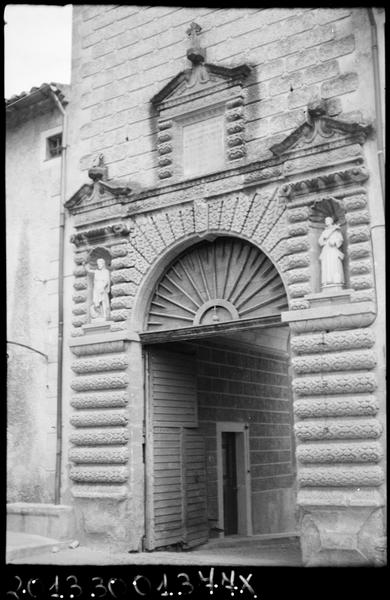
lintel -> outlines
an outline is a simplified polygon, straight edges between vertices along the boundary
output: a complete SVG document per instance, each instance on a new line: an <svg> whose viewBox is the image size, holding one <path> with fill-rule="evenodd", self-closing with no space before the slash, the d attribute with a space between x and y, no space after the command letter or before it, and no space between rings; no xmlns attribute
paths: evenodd
<svg viewBox="0 0 390 600"><path fill-rule="evenodd" d="M243 331L256 328L265 328L279 326L283 326L280 315L270 315L272 316L261 317L250 319L245 319L238 321L230 321L216 324L186 327L172 330L150 331L139 333L139 338L143 344L153 344L180 341L192 339L199 339L216 334L226 333L230 332Z"/></svg>

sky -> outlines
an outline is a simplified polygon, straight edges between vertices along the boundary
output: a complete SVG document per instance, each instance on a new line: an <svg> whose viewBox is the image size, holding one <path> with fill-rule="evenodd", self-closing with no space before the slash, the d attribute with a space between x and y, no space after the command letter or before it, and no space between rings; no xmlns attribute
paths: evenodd
<svg viewBox="0 0 390 600"><path fill-rule="evenodd" d="M4 84L5 99L15 94L19 94L23 91L28 91L34 86L38 87L43 83L57 82L66 84L70 84L71 62L71 29L72 5L58 6L54 5L24 4L9 4L5 6L4 17Z"/></svg>

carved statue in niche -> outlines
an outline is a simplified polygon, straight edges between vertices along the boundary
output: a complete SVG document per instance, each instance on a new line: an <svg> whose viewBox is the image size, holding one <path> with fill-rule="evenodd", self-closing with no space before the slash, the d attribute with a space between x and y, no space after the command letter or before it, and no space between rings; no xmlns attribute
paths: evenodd
<svg viewBox="0 0 390 600"><path fill-rule="evenodd" d="M334 223L333 217L327 216L325 219L325 228L319 238L319 244L322 248L320 256L321 268L321 288L334 287L338 287L341 289L344 283L344 274L343 263L344 255L340 248L343 243L343 235L339 225Z"/></svg>
<svg viewBox="0 0 390 600"><path fill-rule="evenodd" d="M105 257L99 256L96 259L96 267L94 270L86 261L85 265L86 271L91 275L93 280L92 287L92 300L90 308L90 316L92 321L105 321L109 319L110 305L109 295L111 282L110 281L110 272L107 266Z"/></svg>

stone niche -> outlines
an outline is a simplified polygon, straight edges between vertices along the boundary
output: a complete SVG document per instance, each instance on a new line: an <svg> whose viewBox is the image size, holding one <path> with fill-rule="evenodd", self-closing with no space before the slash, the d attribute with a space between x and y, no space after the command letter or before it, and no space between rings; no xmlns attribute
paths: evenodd
<svg viewBox="0 0 390 600"><path fill-rule="evenodd" d="M311 280L312 289L317 292L321 292L321 270L316 266L320 265L320 255L321 249L319 245L319 238L324 228L325 218L330 217L339 225L343 239L343 243L340 249L344 255L343 265L345 281L344 287L349 288L348 249L348 243L346 231L345 211L341 202L331 197L325 197L315 199L311 207L309 218L309 225L310 259L312 267L311 271L312 281Z"/></svg>
<svg viewBox="0 0 390 600"><path fill-rule="evenodd" d="M87 273L87 308L88 322L84 327L85 331L98 326L105 327L109 327L110 317L110 310L112 297L111 292L111 274L110 270L112 258L109 250L101 246L97 246L90 250L85 261L85 266ZM101 297L96 300L102 304L96 309L94 303L94 295L99 295L99 288ZM106 274L100 283L97 279L101 272Z"/></svg>
<svg viewBox="0 0 390 600"><path fill-rule="evenodd" d="M291 274L308 265L310 277L305 285L294 283L290 286L290 310L282 314L282 321L289 323L291 334L295 428L297 448L298 505L300 509L301 541L304 563L308 565L326 565L383 564L383 498L381 490L384 482L382 437L382 426L378 418L379 404L375 394L378 386L375 335L370 326L376 318L376 305L367 193L361 184L369 177L366 169L361 165L308 180L296 181L282 190L287 193L287 207L290 232L294 234L290 253ZM343 246L345 282L342 290L321 287L318 239L326 216L331 216L340 226L344 240ZM326 195L327 187L331 189L332 196Z"/></svg>

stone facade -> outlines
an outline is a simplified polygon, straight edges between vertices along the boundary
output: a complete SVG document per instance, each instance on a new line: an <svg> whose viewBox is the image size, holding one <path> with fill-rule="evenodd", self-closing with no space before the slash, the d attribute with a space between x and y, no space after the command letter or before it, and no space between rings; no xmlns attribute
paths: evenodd
<svg viewBox="0 0 390 600"><path fill-rule="evenodd" d="M269 517L265 523L252 519L258 534L272 524L281 530L299 529L305 565L383 564L385 543L384 514L385 499L384 298L384 225L381 168L380 92L383 57L375 54L374 34L379 32L383 11L360 8L227 9L101 5L74 5L72 103L69 109L69 138L66 270L74 275L65 283L64 446L62 501L75 507L80 539L92 545L139 551L153 539L153 435L166 431L183 450L170 465L173 481L187 455L188 422L173 434L152 422L148 370L148 344L192 340L220 335L255 343L264 339L268 354L283 358L281 398L290 398L288 410L261 409L243 397L228 415L221 394L212 410L201 399L198 423L203 423L210 466L208 500L214 525L218 511L213 488L214 425L224 419L248 426L252 447L250 467L254 495L263 496L251 504ZM219 309L229 308L232 322L219 322L214 297L200 306L202 315L214 305L215 319L203 325L187 316L188 327L178 326L168 333L152 329L151 304L159 301L160 283L195 244L234 239L270 260L270 269L257 278L268 295L249 325L248 311L234 305L234 295L218 297ZM326 215L337 220L343 235L344 289L321 289L318 240ZM110 320L102 324L90 320L91 291L84 265L93 252L109 257L111 277ZM215 390L229 394L229 376L203 355L200 368L214 373ZM222 138L224 151L220 167L208 170L198 148L219 148ZM282 432L293 417L294 435L289 448L279 447L273 432ZM271 368L251 374L264 395L275 374ZM188 172L188 140L192 140L198 171ZM180 298L191 294L175 282L180 294L171 302L184 311ZM287 485L271 486L267 505L267 481L281 476ZM274 449L261 447L263 436L274 440ZM208 124L219 140L207 140ZM280 513L272 513L271 502L280 502ZM280 451L267 464L265 452ZM200 265L205 290L209 276ZM288 508L296 505L297 523ZM269 334L282 323L279 336ZM215 262L215 294L218 270Z"/></svg>
<svg viewBox="0 0 390 600"><path fill-rule="evenodd" d="M305 565L383 563L384 452L383 355L383 275L375 257L384 250L380 230L383 223L378 164L374 162L376 117L369 17L367 9L205 9L148 7L80 6L74 8L73 75L75 102L70 114L73 139L69 172L70 188L79 189L66 204L72 216L75 269L72 314L68 316L70 347L78 358L72 365L72 396L70 468L71 490L87 540L124 544L139 550L143 533L142 525L121 535L119 523L139 523L144 512L144 469L139 466L143 422L142 351L140 340L147 328L147 310L158 280L180 252L208 236L232 236L252 243L269 257L279 273L287 293L289 311L282 312L282 321L289 324L297 470L299 528ZM226 124L226 166L215 173L186 178L181 171L183 123L194 110L202 116L221 115ZM111 255L111 320L106 332L87 331L88 294L83 261L95 247L104 247ZM345 290L338 292L321 292L318 270L318 237L326 214L338 218L344 237ZM105 172L91 185L85 185L86 172L97 152L103 152ZM196 20L189 30L192 46L186 55L186 27ZM118 528L110 532L104 525L115 517Z"/></svg>

